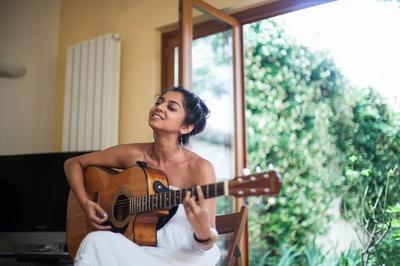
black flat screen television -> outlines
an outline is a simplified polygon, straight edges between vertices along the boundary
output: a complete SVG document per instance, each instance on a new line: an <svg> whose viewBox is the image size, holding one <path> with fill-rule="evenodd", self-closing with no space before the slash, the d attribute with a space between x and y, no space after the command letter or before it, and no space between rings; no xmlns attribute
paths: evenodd
<svg viewBox="0 0 400 266"><path fill-rule="evenodd" d="M88 152L69 152L67 153L51 153L18 155L0 156L0 207L2 211L0 222L0 233L21 232L65 232L66 222L66 210L69 187L64 173L63 166L66 159Z"/></svg>

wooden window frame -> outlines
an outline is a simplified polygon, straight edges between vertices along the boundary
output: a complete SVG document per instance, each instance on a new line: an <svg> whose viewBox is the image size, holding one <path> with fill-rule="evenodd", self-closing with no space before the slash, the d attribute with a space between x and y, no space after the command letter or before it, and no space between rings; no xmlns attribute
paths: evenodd
<svg viewBox="0 0 400 266"><path fill-rule="evenodd" d="M280 0L275 2L269 3L232 13L231 15L239 21L241 25L243 25L257 21L288 13L299 10L327 3L335 1L336 0ZM161 50L162 52L161 73L161 86L162 90L170 88L174 85L174 48L178 46L179 42L179 29L174 29L176 30L169 31L162 34ZM206 21L193 25L193 40L230 29L229 25L225 25L214 21Z"/></svg>
<svg viewBox="0 0 400 266"><path fill-rule="evenodd" d="M231 29L232 29L233 51L234 80L235 144L235 171L238 176L247 163L246 154L245 121L245 105L243 53L243 42L242 27L246 24L284 14L303 9L335 1L336 0L280 0L247 9L242 11L234 12L226 16L220 11L201 0L179 0L179 28L162 34L161 49L162 53L161 72L161 91L164 91L174 85L174 69L175 61L174 49L180 45L179 58L179 84L191 88L192 62L190 57L192 48L191 44L192 40ZM193 7L220 19L227 24L218 23L215 19L199 23L193 25L192 14ZM244 265L249 265L248 256L249 258L247 223L241 244L244 260ZM236 201L236 209L237 211L243 203L240 199Z"/></svg>

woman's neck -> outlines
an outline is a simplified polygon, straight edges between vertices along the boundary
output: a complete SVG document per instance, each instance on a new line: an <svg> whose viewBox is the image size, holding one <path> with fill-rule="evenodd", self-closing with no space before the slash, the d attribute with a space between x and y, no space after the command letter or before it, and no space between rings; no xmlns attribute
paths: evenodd
<svg viewBox="0 0 400 266"><path fill-rule="evenodd" d="M178 143L176 138L157 136L155 136L154 142L152 148L152 156L158 165L163 166L167 163L170 162L177 162L182 160L184 156L184 149Z"/></svg>

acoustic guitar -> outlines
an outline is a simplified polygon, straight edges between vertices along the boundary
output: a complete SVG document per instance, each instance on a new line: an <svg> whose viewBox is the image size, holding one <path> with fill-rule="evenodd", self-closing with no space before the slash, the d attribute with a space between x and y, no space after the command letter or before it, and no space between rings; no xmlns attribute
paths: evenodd
<svg viewBox="0 0 400 266"><path fill-rule="evenodd" d="M149 167L143 162L137 162L137 164L121 171L94 166L87 167L84 172L84 185L90 199L100 205L108 215L108 220L105 224L111 226L111 231L121 233L126 237L139 245L157 246L156 232L172 216L178 205L182 203L188 190L197 198L196 187L170 191L167 177L164 172ZM239 176L231 180L201 186L205 199L227 195L242 197L262 195L277 195L281 187L281 176L274 170L268 172ZM69 191L67 210L67 224L66 229L68 250L71 258L75 258L78 247L85 236L94 230L72 191Z"/></svg>

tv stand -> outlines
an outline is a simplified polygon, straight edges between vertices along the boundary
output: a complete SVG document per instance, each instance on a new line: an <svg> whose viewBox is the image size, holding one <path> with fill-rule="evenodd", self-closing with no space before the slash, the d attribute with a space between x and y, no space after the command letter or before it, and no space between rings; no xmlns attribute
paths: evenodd
<svg viewBox="0 0 400 266"><path fill-rule="evenodd" d="M68 253L66 250L65 243L56 243L52 244L47 244L43 245L33 244L16 244L14 250L0 250L0 265L15 266L19 265L20 266L44 266L57 265L72 266L73 262L70 258Z"/></svg>

